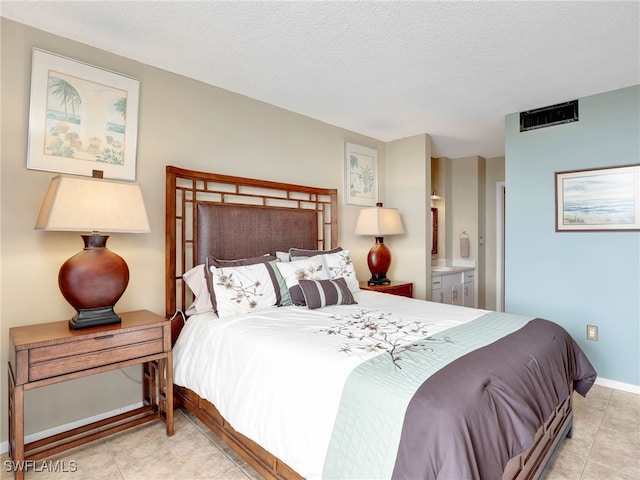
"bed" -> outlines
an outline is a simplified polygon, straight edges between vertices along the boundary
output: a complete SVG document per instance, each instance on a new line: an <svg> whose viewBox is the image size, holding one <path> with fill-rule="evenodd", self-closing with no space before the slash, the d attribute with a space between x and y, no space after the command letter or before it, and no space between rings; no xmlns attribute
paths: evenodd
<svg viewBox="0 0 640 480"><path fill-rule="evenodd" d="M173 320L175 403L193 413L266 479L327 478L509 478L541 478L560 442L572 433L572 391L586 395L597 374L574 340L557 324L541 319L440 304L359 289L348 250L338 246L338 191L166 167L166 314Z"/></svg>

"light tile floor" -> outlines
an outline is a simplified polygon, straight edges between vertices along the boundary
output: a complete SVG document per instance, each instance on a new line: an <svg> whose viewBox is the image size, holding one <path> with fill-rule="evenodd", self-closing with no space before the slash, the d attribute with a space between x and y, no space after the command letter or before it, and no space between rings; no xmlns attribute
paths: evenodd
<svg viewBox="0 0 640 480"><path fill-rule="evenodd" d="M574 393L574 423L573 438L565 440L547 475L546 480L623 480L640 479L640 395L607 388L595 385L584 398Z"/></svg>
<svg viewBox="0 0 640 480"><path fill-rule="evenodd" d="M175 435L167 438L163 423L154 422L69 451L37 465L36 469L27 472L26 480L70 479L95 480L256 480L260 477L194 417L183 410L177 410L175 417ZM640 396L595 385L585 399L576 394L574 405L575 414L573 438L565 440L547 475L547 480L640 480ZM14 476L6 470L7 454L2 455L3 469L0 480L8 480Z"/></svg>

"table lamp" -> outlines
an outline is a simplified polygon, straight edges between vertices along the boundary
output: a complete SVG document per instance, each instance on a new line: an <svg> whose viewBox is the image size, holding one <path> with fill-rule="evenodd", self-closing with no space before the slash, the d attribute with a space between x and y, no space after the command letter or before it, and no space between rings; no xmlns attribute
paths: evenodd
<svg viewBox="0 0 640 480"><path fill-rule="evenodd" d="M375 208L368 208L361 210L356 226L355 233L359 235L370 235L375 237L376 244L370 249L367 259L367 263L372 276L368 281L368 285L376 285L389 284L390 280L387 278L386 274L391 263L391 253L387 246L383 243L383 237L389 235L403 234L404 232L400 216L397 209L389 208L383 208L382 203L377 203Z"/></svg>
<svg viewBox="0 0 640 480"><path fill-rule="evenodd" d="M53 178L47 192L34 229L52 231L83 231L92 233L80 235L84 242L84 249L66 261L60 268L58 282L62 295L75 309L76 313L69 322L70 328L75 329L121 322L121 318L114 312L114 306L126 289L129 279L129 270L125 260L105 247L109 236L102 233L149 233L150 228L139 184L88 177L59 176Z"/></svg>

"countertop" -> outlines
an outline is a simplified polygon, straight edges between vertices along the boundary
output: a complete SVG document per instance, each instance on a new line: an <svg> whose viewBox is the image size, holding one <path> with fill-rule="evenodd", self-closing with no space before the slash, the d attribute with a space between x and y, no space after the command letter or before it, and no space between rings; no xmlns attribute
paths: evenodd
<svg viewBox="0 0 640 480"><path fill-rule="evenodd" d="M474 271L476 267L462 266L432 266L431 270L432 272L432 276L453 274L470 271Z"/></svg>

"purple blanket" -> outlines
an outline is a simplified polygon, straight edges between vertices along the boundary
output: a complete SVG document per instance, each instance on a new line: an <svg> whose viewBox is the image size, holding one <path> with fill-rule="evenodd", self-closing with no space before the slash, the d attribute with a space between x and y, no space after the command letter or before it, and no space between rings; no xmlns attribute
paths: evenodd
<svg viewBox="0 0 640 480"><path fill-rule="evenodd" d="M557 324L536 318L519 330L493 343L460 358L439 371L422 384L411 400L406 414L392 478L413 480L422 479L500 479L508 460L533 446L535 434L556 407L571 394L571 386L582 395L586 395L596 378L596 372L580 348L568 333Z"/></svg>

